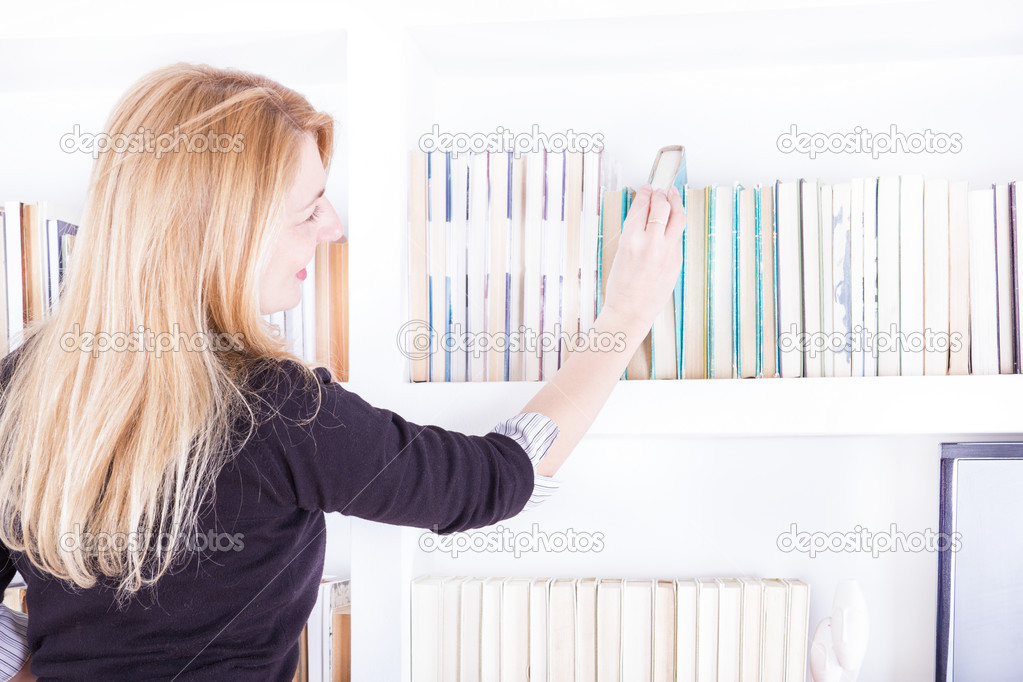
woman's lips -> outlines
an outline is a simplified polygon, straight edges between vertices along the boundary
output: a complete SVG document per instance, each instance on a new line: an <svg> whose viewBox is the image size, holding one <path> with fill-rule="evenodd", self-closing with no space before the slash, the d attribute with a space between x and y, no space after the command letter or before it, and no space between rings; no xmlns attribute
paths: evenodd
<svg viewBox="0 0 1023 682"><path fill-rule="evenodd" d="M302 270L298 272L296 276L300 280L305 280L307 275L306 269L304 267Z"/></svg>

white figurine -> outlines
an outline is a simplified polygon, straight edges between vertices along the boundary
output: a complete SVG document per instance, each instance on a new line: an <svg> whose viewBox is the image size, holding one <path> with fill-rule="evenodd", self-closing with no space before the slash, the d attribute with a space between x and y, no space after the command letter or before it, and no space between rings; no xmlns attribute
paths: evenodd
<svg viewBox="0 0 1023 682"><path fill-rule="evenodd" d="M839 584L836 590L831 616L822 620L816 629L809 652L811 679L815 682L856 682L864 657L869 634L869 621L866 603L857 581L849 580Z"/></svg>

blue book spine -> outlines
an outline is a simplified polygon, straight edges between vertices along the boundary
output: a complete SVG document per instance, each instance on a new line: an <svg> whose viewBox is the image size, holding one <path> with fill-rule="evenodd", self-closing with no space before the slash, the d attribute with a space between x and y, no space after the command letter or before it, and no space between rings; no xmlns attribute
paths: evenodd
<svg viewBox="0 0 1023 682"><path fill-rule="evenodd" d="M632 198L632 190L625 186L622 191L622 197L621 210L620 214L621 218L620 222L618 226L619 232L623 231L624 227L624 222L631 204ZM622 372L622 379L627 379L627 369Z"/></svg>
<svg viewBox="0 0 1023 682"><path fill-rule="evenodd" d="M452 195L451 172L451 153L446 151L446 194L445 219L448 239L451 240L451 207ZM451 338L452 313L451 268L449 265L445 278L445 330L446 338ZM452 356L449 344L445 344L445 381L451 382L451 372Z"/></svg>
<svg viewBox="0 0 1023 682"><path fill-rule="evenodd" d="M682 371L683 365L683 344L685 300L684 294L685 264L685 250L686 230L683 229L681 249L683 256L681 271L676 285L674 299L675 303L676 367L676 379L681 379L683 375ZM684 182L679 190L684 210L686 209L686 202L687 186ZM683 171L679 174L684 177L684 156L683 159Z"/></svg>
<svg viewBox="0 0 1023 682"><path fill-rule="evenodd" d="M511 293L512 289L511 278L511 263L513 228L512 200L513 194L513 151L507 151L507 174L506 211L508 242L507 249L508 256L505 277L505 304L504 308L505 314L504 327L506 335L505 340L504 363L503 375L505 381L510 381L510 351L511 345L510 341L513 330L511 330Z"/></svg>
<svg viewBox="0 0 1023 682"><path fill-rule="evenodd" d="M763 311L763 280L762 257L763 253L762 244L761 211L761 188L759 184L754 188L754 219L755 243L756 317L757 321L756 334L756 376L761 378L763 370L763 334L764 330Z"/></svg>
<svg viewBox="0 0 1023 682"><path fill-rule="evenodd" d="M739 240L739 215L741 184L737 183L733 186L733 207L731 219L732 237L732 271L733 275L732 292L732 310L731 314L732 320L732 377L741 377L740 356L740 328L741 322L739 312L739 293L740 289L739 264L740 245Z"/></svg>
<svg viewBox="0 0 1023 682"><path fill-rule="evenodd" d="M771 237L773 242L774 292L774 328L772 332L775 336L775 365L776 371L780 376L781 360L780 344L777 341L780 327L779 304L779 274L778 265L779 261L778 248L777 216L778 206L778 187L780 181L775 183L773 190L774 192L771 219Z"/></svg>
<svg viewBox="0 0 1023 682"><path fill-rule="evenodd" d="M707 190L706 201L707 227L706 248L706 291L707 311L706 309L707 329L706 377L714 378L714 331L715 327L714 302L717 293L713 285L713 272L715 257L715 252L714 248L717 217L715 209L715 196L719 188L711 187Z"/></svg>

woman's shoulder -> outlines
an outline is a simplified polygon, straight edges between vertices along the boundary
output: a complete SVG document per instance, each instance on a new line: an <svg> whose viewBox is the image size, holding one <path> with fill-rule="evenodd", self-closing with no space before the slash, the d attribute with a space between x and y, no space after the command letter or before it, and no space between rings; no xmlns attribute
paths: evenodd
<svg viewBox="0 0 1023 682"><path fill-rule="evenodd" d="M286 416L296 418L309 417L323 398L323 386L335 383L329 369L321 366L310 366L292 359L266 357L250 362L243 388L257 412L272 416Z"/></svg>

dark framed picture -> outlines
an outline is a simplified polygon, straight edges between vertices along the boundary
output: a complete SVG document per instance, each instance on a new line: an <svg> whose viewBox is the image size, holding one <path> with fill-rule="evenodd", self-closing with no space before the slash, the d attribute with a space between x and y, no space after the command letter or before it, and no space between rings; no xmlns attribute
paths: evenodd
<svg viewBox="0 0 1023 682"><path fill-rule="evenodd" d="M942 445L941 481L936 680L943 682L958 680L983 680L990 682L1018 680L1023 667L1023 621L1020 617L1023 609L1023 443L947 443Z"/></svg>

